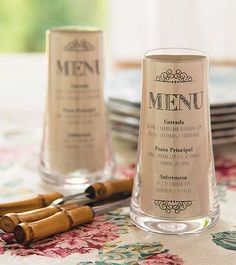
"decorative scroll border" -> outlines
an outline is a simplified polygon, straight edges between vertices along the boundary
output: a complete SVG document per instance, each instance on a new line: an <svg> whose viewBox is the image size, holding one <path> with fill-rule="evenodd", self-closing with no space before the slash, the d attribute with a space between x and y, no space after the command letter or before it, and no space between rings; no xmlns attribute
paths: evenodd
<svg viewBox="0 0 236 265"><path fill-rule="evenodd" d="M187 201L163 200L154 200L155 205L159 207L159 208L167 213L171 213L173 211L174 213L178 214L182 211L184 211L184 210L192 205L192 201L189 200Z"/></svg>

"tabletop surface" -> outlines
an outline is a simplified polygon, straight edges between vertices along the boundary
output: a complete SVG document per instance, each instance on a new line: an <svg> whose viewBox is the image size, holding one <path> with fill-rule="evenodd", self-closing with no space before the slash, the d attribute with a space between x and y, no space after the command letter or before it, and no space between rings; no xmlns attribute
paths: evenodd
<svg viewBox="0 0 236 265"><path fill-rule="evenodd" d="M219 146L214 150L215 156L216 172L221 210L221 216L219 222L212 228L200 234L183 236L173 236L152 234L141 230L135 227L130 220L128 208L121 208L101 216L97 216L92 223L76 228L68 232L62 233L44 240L33 243L28 246L24 246L16 243L12 235L0 232L0 265L15 264L66 264L70 265L89 264L101 265L112 264L132 264L205 265L236 265L236 152L236 145ZM42 118L43 108L35 106L36 98L43 105L43 91L35 93L24 87L25 80L12 82L6 84L5 78L0 78L0 102L5 102L0 107L0 202L29 198L34 194L49 192L49 187L42 183L37 169L40 145L42 134ZM134 145L114 139L114 148L118 163L117 176L132 177L136 171L134 166L136 150ZM22 87L22 93L19 97L13 92ZM6 101L14 99L9 105L4 101L4 97ZM34 60L30 57L36 66L40 61ZM8 92L4 90L4 84L9 87ZM0 55L0 71L3 67ZM12 89L13 84L17 84L17 88ZM37 89L44 84L40 83ZM5 69L5 74L10 73ZM4 60L10 59L5 56Z"/></svg>

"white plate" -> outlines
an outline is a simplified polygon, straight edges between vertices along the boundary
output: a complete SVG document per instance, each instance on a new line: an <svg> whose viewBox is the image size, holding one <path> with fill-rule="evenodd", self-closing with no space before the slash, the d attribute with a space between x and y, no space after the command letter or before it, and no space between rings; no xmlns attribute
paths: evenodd
<svg viewBox="0 0 236 265"><path fill-rule="evenodd" d="M212 130L227 129L232 128L236 128L236 121L233 121L229 122L224 122L214 123L214 121L211 125Z"/></svg>
<svg viewBox="0 0 236 265"><path fill-rule="evenodd" d="M140 111L139 108L133 107L126 104L123 104L115 102L109 101L107 105L110 113L115 113L128 116L135 117L139 119L140 115Z"/></svg>
<svg viewBox="0 0 236 265"><path fill-rule="evenodd" d="M133 135L129 133L120 131L116 131L112 130L112 135L119 138L135 143L139 142L138 141L138 136ZM236 142L236 136L232 136L234 137L229 137L215 138L212 140L213 144L213 145L228 144Z"/></svg>
<svg viewBox="0 0 236 265"><path fill-rule="evenodd" d="M139 142L138 141L138 136L135 136L125 132L121 132L115 131L112 130L112 135L119 138L135 143Z"/></svg>
<svg viewBox="0 0 236 265"><path fill-rule="evenodd" d="M122 101L120 100L110 99L108 103L107 104L108 108L111 112L115 112L123 114L130 116L139 118L140 109L138 105L137 107L137 104L130 104L130 102L124 100ZM222 107L211 107L210 114L211 112L211 116L225 115L229 115L235 114L236 116L236 105L225 105Z"/></svg>
<svg viewBox="0 0 236 265"><path fill-rule="evenodd" d="M139 127L139 119L134 117L131 117L123 116L119 114L110 113L109 116L110 121L113 122L117 122L125 125L129 125L137 128Z"/></svg>
<svg viewBox="0 0 236 265"><path fill-rule="evenodd" d="M119 110L110 110L109 118L112 121L118 122L122 124L137 127L139 126L139 115L136 115L136 117L134 111L131 116L130 113L126 113L126 111L121 111L124 109L119 108ZM211 118L212 129L223 129L232 128L236 127L236 114L228 114L223 115L212 115Z"/></svg>
<svg viewBox="0 0 236 265"><path fill-rule="evenodd" d="M212 131L212 136L213 138L220 137L232 136L232 137L236 136L236 128L233 129L223 130Z"/></svg>
<svg viewBox="0 0 236 265"><path fill-rule="evenodd" d="M236 113L231 114L217 115L213 115L211 116L211 120L212 124L213 122L217 122L232 121L234 123L236 120Z"/></svg>
<svg viewBox="0 0 236 265"><path fill-rule="evenodd" d="M235 143L236 141L236 136L232 136L234 137L227 137L217 138L212 140L214 146L215 145L224 144Z"/></svg>
<svg viewBox="0 0 236 265"><path fill-rule="evenodd" d="M211 115L225 114L236 113L236 105L223 105L223 107L211 107Z"/></svg>
<svg viewBox="0 0 236 265"><path fill-rule="evenodd" d="M236 105L236 67L214 66L210 66L210 78L209 76L210 83L210 102L211 106L216 107L228 106L233 104ZM109 97L115 99L120 100L124 100L130 103L139 106L141 99L141 69L135 69L129 70L121 70L116 72L114 79L108 84L109 90Z"/></svg>

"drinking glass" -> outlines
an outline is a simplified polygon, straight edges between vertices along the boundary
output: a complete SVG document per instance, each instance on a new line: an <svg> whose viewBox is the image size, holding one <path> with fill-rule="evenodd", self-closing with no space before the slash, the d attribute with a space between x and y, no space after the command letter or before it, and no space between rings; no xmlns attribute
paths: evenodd
<svg viewBox="0 0 236 265"><path fill-rule="evenodd" d="M104 96L104 58L103 35L103 31L95 28L65 27L60 27L49 30L47 34L48 62L48 89L46 110L45 114L44 131L40 161L40 168L43 180L51 184L68 187L78 187L82 189L93 182L105 180L112 177L115 166L114 158L111 143L110 133Z"/></svg>
<svg viewBox="0 0 236 265"><path fill-rule="evenodd" d="M208 85L208 76L209 62L207 54L199 50L171 48L173 49L160 49L147 52L144 56L142 70L142 98L137 163L137 167L131 203L130 215L135 224L142 229L153 232L169 234L178 234L195 233L210 227L215 224L219 217L219 206L217 193L212 145Z"/></svg>

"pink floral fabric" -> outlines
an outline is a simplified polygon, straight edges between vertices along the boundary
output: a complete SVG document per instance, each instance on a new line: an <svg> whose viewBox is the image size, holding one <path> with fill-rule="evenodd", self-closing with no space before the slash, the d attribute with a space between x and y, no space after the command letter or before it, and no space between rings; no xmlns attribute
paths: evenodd
<svg viewBox="0 0 236 265"><path fill-rule="evenodd" d="M16 145L18 146L6 146L0 147L0 169L4 169L4 170L10 167L15 164L19 160L23 158L21 157L26 157L33 153L33 148L31 145L27 146L20 146Z"/></svg>
<svg viewBox="0 0 236 265"><path fill-rule="evenodd" d="M168 249L160 242L155 244L151 241L147 243L137 242L124 244L124 240L121 236L130 233L135 233L135 229L128 215L122 213L121 209L105 215L96 217L94 221L90 223L67 232L59 234L54 236L31 244L27 246L21 245L16 242L12 234L6 234L0 231L0 256L6 253L18 256L30 256L34 255L55 258L65 258L74 253L81 254L79 264L93 264L97 265L118 264L127 264L125 263L111 263L114 258L122 257L122 260L133 259L133 264L146 265L184 265L184 259L176 254L172 254L173 249ZM9 146L5 145L0 148L0 170L5 171L17 164L21 164L24 169L27 161L31 164L31 159L35 154L35 147L31 145L25 146ZM236 160L226 159L220 156L216 156L215 160L217 181L231 190L236 188ZM128 166L118 166L117 176L132 177L135 175L135 163ZM94 257L97 252L97 261L83 261L83 254L90 254ZM140 248L143 252L143 255L140 255ZM108 253L108 245L110 245ZM6 180L4 185L7 185ZM3 191L1 195L3 198Z"/></svg>
<svg viewBox="0 0 236 265"><path fill-rule="evenodd" d="M231 159L222 158L221 156L216 156L215 159L216 176L218 184L225 185L227 185L227 188L230 189L236 189L236 161Z"/></svg>
<svg viewBox="0 0 236 265"><path fill-rule="evenodd" d="M103 247L104 243L115 239L119 237L119 226L112 222L104 221L104 217L98 217L91 223L64 233L59 234L44 240L39 241L32 243L28 246L21 245L16 242L12 234L0 233L0 254L2 254L6 251L11 251L12 256L13 255L25 256L30 255L38 255L50 257L65 257L73 253L79 253L81 254L88 253L96 249L99 249Z"/></svg>
<svg viewBox="0 0 236 265"><path fill-rule="evenodd" d="M139 262L138 264L141 265L182 265L184 264L184 260L180 257L179 256L168 253L164 253L162 254L158 254L154 256L149 257L144 260Z"/></svg>
<svg viewBox="0 0 236 265"><path fill-rule="evenodd" d="M118 166L117 171L117 175L119 175L123 177L134 177L136 170L135 172L136 166L133 162L133 164L131 164L128 166Z"/></svg>

